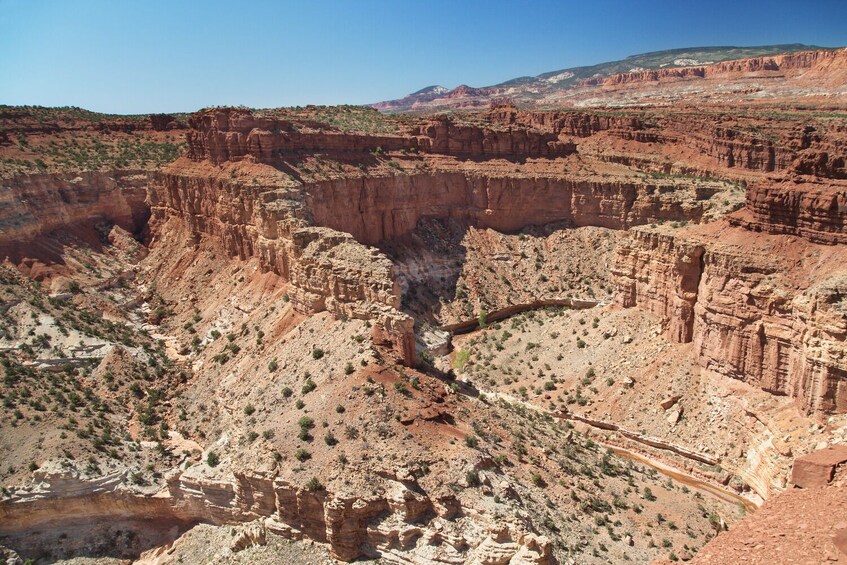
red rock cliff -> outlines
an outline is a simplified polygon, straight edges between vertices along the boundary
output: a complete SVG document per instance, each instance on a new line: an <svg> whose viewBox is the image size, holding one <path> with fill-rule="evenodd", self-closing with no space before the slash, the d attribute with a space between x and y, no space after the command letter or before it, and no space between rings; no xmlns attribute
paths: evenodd
<svg viewBox="0 0 847 565"><path fill-rule="evenodd" d="M477 125L459 124L446 117L433 120L429 123L414 128L406 134L382 135L338 132L318 124L311 127L276 118L258 117L248 110L222 109L202 112L189 119L191 129L187 135L189 157L195 160L208 160L212 162L239 161L249 155L260 162L270 162L281 157L318 152L340 154L348 153L361 154L378 150L387 151L409 150L445 154L465 158L508 158L512 159L565 156L575 151L573 144L561 141L552 133L521 127L494 129Z"/></svg>
<svg viewBox="0 0 847 565"><path fill-rule="evenodd" d="M627 243L620 245L614 271L618 281L619 303L626 307L638 305L660 316L671 339L684 343L692 340L701 366L726 376L743 380L775 394L793 397L809 412L847 413L847 319L843 300L847 293L847 281L837 269L847 254L843 249L816 245L779 236L755 236L742 229L726 228L718 235L698 233L696 227L691 233L645 230L633 230Z"/></svg>

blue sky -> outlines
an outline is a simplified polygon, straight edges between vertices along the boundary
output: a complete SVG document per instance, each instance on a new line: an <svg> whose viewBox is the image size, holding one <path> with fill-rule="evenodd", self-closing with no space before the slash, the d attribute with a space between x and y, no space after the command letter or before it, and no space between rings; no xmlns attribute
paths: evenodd
<svg viewBox="0 0 847 565"><path fill-rule="evenodd" d="M397 0L280 1L0 0L0 104L75 105L102 112L129 113L196 110L202 106L243 104L254 107L345 103L360 104L399 97L431 84L484 86L520 76L617 59L652 50L707 45L755 45L796 42L829 46L847 45L847 0L713 0L694 2L689 0L487 1Z"/></svg>

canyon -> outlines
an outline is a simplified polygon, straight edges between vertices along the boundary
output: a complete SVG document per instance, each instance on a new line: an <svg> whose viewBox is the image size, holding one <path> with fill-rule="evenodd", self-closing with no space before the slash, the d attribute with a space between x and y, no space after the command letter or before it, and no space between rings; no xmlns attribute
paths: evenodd
<svg viewBox="0 0 847 565"><path fill-rule="evenodd" d="M24 557L55 561L82 556L163 564L185 556L195 535L228 536L219 559L286 544L299 553L315 541L334 560L379 559L400 563L586 563L722 555L746 527L764 536L774 519L811 492L790 483L795 459L847 441L847 279L845 275L847 126L841 97L844 50L824 50L619 74L577 86L608 104L541 109L501 101L466 112L386 115L361 107L275 109L209 108L190 115L108 117L36 108L3 108L0 246L2 284L3 456L0 543ZM750 73L779 73L783 100L665 104L681 81L725 81ZM812 81L832 96L796 104L791 96ZM844 501L837 472L833 485L819 486L837 505ZM622 95L639 101L638 107L616 108ZM95 139L80 152L68 139Z"/></svg>

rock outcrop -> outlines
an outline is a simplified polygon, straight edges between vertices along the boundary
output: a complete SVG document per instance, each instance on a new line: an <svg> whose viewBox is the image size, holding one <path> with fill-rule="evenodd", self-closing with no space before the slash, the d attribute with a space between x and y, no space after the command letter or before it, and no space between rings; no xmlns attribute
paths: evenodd
<svg viewBox="0 0 847 565"><path fill-rule="evenodd" d="M151 180L149 193L155 237L168 237L159 233L169 220L184 223L192 234L216 237L230 254L243 259L259 257L264 265L292 283L290 295L296 309L306 314L327 310L337 315L375 320L377 325L374 330L380 344L384 345L406 364L414 364L414 341L411 318L397 310L400 301L399 292L392 274L393 266L385 256L356 242L350 235L327 228L311 227L302 218L298 202L285 198L291 194L240 187L207 171L202 175L186 173L168 172Z"/></svg>
<svg viewBox="0 0 847 565"><path fill-rule="evenodd" d="M688 167L693 171L712 174L726 174L728 168L742 174L747 171L768 172L787 172L831 178L846 178L847 143L843 126L825 121L812 125L758 120L740 117L727 118L695 111L662 113L651 110L634 110L612 114L570 110L532 112L519 110L512 105L494 106L486 115L487 121L502 126L515 125L551 131L563 139L599 136L620 140L659 144L666 159L653 166L654 172L669 173L667 160L676 158L695 159Z"/></svg>
<svg viewBox="0 0 847 565"><path fill-rule="evenodd" d="M704 247L696 242L679 241L671 235L647 231L633 230L628 238L619 245L613 273L619 282L616 300L624 307L640 306L656 315L665 322L668 335L677 342L684 343L691 341L694 330L694 309L703 268Z"/></svg>
<svg viewBox="0 0 847 565"><path fill-rule="evenodd" d="M442 117L418 128L416 140L416 145L421 151L447 154L462 158L477 158L484 159L497 158L518 159L532 157L554 157L565 156L575 152L575 144L559 140L558 132L520 127L510 127L503 129L494 129L465 124L457 124L447 117Z"/></svg>
<svg viewBox="0 0 847 565"><path fill-rule="evenodd" d="M838 469L847 462L847 446L837 445L810 453L795 459L791 474L791 484L801 488L826 487L832 482Z"/></svg>
<svg viewBox="0 0 847 565"><path fill-rule="evenodd" d="M96 224L105 223L117 225L131 233L139 233L145 226L150 213L145 203L147 175L143 172L119 171L111 173L83 173L78 176L36 175L24 175L3 181L3 188L0 192L0 254L20 258L38 252L37 240L59 229L72 234L90 237Z"/></svg>
<svg viewBox="0 0 847 565"><path fill-rule="evenodd" d="M694 233L688 234L635 229L619 248L614 273L618 281L618 302L625 307L639 305L661 317L670 338L680 343L693 342L700 365L723 375L746 381L772 393L796 398L808 412L841 413L847 411L847 351L844 346L847 327L842 301L847 292L843 278L819 267L818 258L823 250L813 245L766 238L761 246L721 243L728 240L751 240L749 232L727 230L717 237ZM762 251L782 244L802 249L800 256L788 257ZM839 250L828 249L833 254L840 260Z"/></svg>
<svg viewBox="0 0 847 565"><path fill-rule="evenodd" d="M84 518L92 524L112 520L155 520L166 529L175 524L191 525L198 523L225 524L263 520L268 531L293 539L310 539L327 545L333 558L351 562L361 557L400 559L407 563L424 564L468 562L516 562L541 565L553 562L550 541L512 522L491 522L482 515L462 516L460 501L453 495L430 497L415 484L396 479L384 495L364 496L330 493L323 489L311 490L289 484L272 476L237 474L211 477L189 471L174 474L168 481L166 490L153 496L142 496L114 486L95 487L69 478L45 476L37 492L19 491L0 503L0 539L15 541L15 546L28 551L38 551L42 540L36 532L49 523L53 529L66 527ZM254 537L261 538L263 533L259 530Z"/></svg>
<svg viewBox="0 0 847 565"><path fill-rule="evenodd" d="M318 129L298 127L286 119L256 116L249 110L221 109L202 112L189 119L190 130L187 135L189 158L196 160L208 160L214 163L229 161L240 161L248 155L261 162L268 162L282 157L312 153L357 154L386 151L417 151L446 154L464 158L500 158L519 159L533 157L553 157L569 155L575 151L573 143L561 142L554 133L517 126L513 128L495 129L474 124L459 124L445 116L415 128L405 134L381 135L358 133L344 133L322 127Z"/></svg>
<svg viewBox="0 0 847 565"><path fill-rule="evenodd" d="M708 65L665 68L616 74L608 77L589 78L580 82L581 86L592 86L617 87L640 83L672 80L704 78L715 78L723 76L753 73L774 74L779 72L796 74L811 70L817 71L825 70L830 75L835 68L847 70L847 51L840 49L795 52L778 55L757 57L724 61Z"/></svg>
<svg viewBox="0 0 847 565"><path fill-rule="evenodd" d="M372 245L409 234L422 218L451 218L476 226L504 232L518 231L526 226L560 222L575 226L592 226L621 229L654 222L680 219L699 221L705 208L693 195L658 183L630 180L571 177L567 174L505 177L502 173L448 172L431 173L320 182L305 186L307 207L316 224L352 234L357 240ZM356 203L352 214L349 203Z"/></svg>
<svg viewBox="0 0 847 565"><path fill-rule="evenodd" d="M730 219L735 224L757 231L798 235L815 242L831 244L847 244L847 183L805 183L783 182L771 184L760 183L748 188L746 195L746 212Z"/></svg>

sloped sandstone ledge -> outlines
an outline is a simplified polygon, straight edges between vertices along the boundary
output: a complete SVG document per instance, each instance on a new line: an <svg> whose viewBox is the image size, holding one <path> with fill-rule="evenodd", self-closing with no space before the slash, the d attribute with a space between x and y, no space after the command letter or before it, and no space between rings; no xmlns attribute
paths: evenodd
<svg viewBox="0 0 847 565"><path fill-rule="evenodd" d="M180 525L183 530L198 522L219 525L262 520L268 530L292 539L307 539L327 544L332 557L344 561L352 561L360 557L383 558L393 562L418 564L503 562L543 564L552 563L550 540L529 531L524 524L499 521L464 507L453 494L431 496L423 492L411 476L384 478L389 486L384 495L358 496L297 487L272 475L238 473L214 476L190 470L172 474L165 489L151 496L136 494L117 484L91 483L70 477L45 474L33 490L18 489L0 503L0 539L24 552L37 551L42 543L39 532L113 520L155 521L169 527Z"/></svg>

